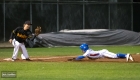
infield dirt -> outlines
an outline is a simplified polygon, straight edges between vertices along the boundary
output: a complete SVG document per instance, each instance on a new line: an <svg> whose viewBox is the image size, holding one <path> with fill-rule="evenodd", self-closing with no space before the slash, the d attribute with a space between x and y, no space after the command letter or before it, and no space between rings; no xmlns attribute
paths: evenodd
<svg viewBox="0 0 140 80"><path fill-rule="evenodd" d="M29 62L71 62L69 61L67 60L70 59L77 57L75 56L57 56L47 57L49 56L43 57L38 57L40 56L36 57L30 57L31 61ZM72 61L75 62L126 62L126 59L125 58L121 59L120 58L116 59L103 58L97 59L91 59L85 58L85 59L78 61ZM131 56L135 59L134 60L133 62L136 63L136 62L140 63L140 55L139 54L135 54ZM3 58L5 59L0 59L0 62L7 62L11 61L11 58ZM17 62L23 62L27 60L23 60L20 58L14 61ZM132 61L129 60L128 62L132 62Z"/></svg>

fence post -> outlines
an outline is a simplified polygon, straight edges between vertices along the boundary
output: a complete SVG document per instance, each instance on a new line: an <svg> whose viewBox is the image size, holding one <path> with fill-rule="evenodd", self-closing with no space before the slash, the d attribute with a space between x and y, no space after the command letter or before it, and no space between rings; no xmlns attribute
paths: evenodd
<svg viewBox="0 0 140 80"><path fill-rule="evenodd" d="M57 0L57 32L59 32L59 0Z"/></svg>
<svg viewBox="0 0 140 80"><path fill-rule="evenodd" d="M131 29L133 32L133 0L131 0Z"/></svg>
<svg viewBox="0 0 140 80"><path fill-rule="evenodd" d="M30 1L30 18L31 24L32 22L32 5L31 0ZM32 32L32 25L31 26L30 30L31 29Z"/></svg>
<svg viewBox="0 0 140 80"><path fill-rule="evenodd" d="M5 40L5 0L3 0L4 4L3 2L3 10L4 20L3 18L4 22L4 42Z"/></svg>
<svg viewBox="0 0 140 80"><path fill-rule="evenodd" d="M110 1L108 4L108 23L109 27L107 28L111 29L110 24Z"/></svg>
<svg viewBox="0 0 140 80"><path fill-rule="evenodd" d="M83 29L85 29L85 0L83 0Z"/></svg>

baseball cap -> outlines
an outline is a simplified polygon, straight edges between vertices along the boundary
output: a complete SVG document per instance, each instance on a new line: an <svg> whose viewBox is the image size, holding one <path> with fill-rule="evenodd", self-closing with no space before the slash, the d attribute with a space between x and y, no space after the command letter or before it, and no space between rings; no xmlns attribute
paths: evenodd
<svg viewBox="0 0 140 80"><path fill-rule="evenodd" d="M32 25L30 21L28 20L27 22L26 20L24 24Z"/></svg>

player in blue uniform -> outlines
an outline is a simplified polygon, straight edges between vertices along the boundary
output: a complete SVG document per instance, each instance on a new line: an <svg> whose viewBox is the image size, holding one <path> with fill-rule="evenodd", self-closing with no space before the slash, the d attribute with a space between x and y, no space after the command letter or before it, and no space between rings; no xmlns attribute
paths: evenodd
<svg viewBox="0 0 140 80"><path fill-rule="evenodd" d="M91 59L96 59L105 57L110 58L115 58L113 59L120 58L126 58L126 61L130 61L128 60L134 61L132 57L128 52L128 54L118 53L117 54L110 52L106 49L98 50L100 51L95 51L89 48L88 44L84 43L80 45L80 49L84 52L84 54L75 58L75 60L80 60L87 57Z"/></svg>

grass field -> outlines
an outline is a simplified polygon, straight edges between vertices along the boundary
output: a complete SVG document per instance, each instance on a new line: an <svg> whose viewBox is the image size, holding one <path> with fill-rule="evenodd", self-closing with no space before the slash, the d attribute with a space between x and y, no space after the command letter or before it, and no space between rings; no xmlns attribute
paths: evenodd
<svg viewBox="0 0 140 80"><path fill-rule="evenodd" d="M139 80L140 78L139 73L140 75L140 63L129 63L123 62L125 63L111 62L0 62L0 71L16 71L17 73L17 77L15 78L0 78L0 80L133 80ZM28 48L29 55L32 57L41 56L39 57L52 56L68 56L79 55L81 54L81 50L80 52L79 47L56 47L54 48ZM109 50L110 51L114 52L131 53L140 53L140 46L97 46L95 47L91 46L91 48L95 50L99 50L105 48ZM12 54L13 49L11 48L6 48L8 49L2 48L0 50L0 57L1 59L6 58L10 58Z"/></svg>

